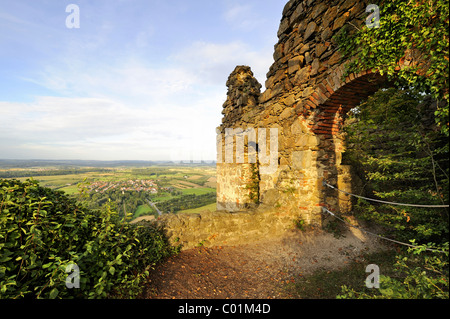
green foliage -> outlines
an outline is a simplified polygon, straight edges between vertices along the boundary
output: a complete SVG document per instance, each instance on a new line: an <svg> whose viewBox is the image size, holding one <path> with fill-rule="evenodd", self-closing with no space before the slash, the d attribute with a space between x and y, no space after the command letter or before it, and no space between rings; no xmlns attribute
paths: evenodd
<svg viewBox="0 0 450 319"><path fill-rule="evenodd" d="M342 287L342 294L337 296L338 299L449 299L449 271L448 264L449 248L447 242L441 249L444 253L427 252L426 248L435 247L431 245L423 245L417 248L410 248L405 256L398 256L394 268L396 274L392 276L380 275L380 289L374 289L372 293L366 292L358 292L345 286Z"/></svg>
<svg viewBox="0 0 450 319"><path fill-rule="evenodd" d="M259 198L260 194L260 180L259 169L257 164L251 164L251 175L250 179L245 188L250 191L248 195L251 201L256 204L259 204L260 200Z"/></svg>
<svg viewBox="0 0 450 319"><path fill-rule="evenodd" d="M151 225L132 226L120 220L107 204L103 210L90 210L61 192L42 187L35 181L0 180L0 298L126 298L135 296L141 291L142 283L152 265L177 251L168 244L161 229ZM68 275L65 271L68 264L76 264L80 270L80 289L68 289L64 283Z"/></svg>
<svg viewBox="0 0 450 319"><path fill-rule="evenodd" d="M305 231L306 225L306 223L304 219L300 218L295 220L294 219L294 224L296 228L302 231Z"/></svg>
<svg viewBox="0 0 450 319"><path fill-rule="evenodd" d="M193 194L188 194L168 200L162 202L158 202L157 205L158 209L164 213L176 213L180 211L202 207L216 202L216 193L207 193L199 195Z"/></svg>
<svg viewBox="0 0 450 319"><path fill-rule="evenodd" d="M420 91L430 93L436 101L446 101L435 110L436 120L442 132L447 136L449 132L449 85L448 81L449 65L448 47L449 43L449 0L424 1L420 0L410 1L396 0L382 1L373 2L379 5L380 11L380 28L368 28L363 24L362 29L357 31L349 26L345 26L338 35L334 38L345 58L355 58L348 67L348 72L355 72L367 70L372 70L386 76L391 80L395 80L396 85L414 87ZM409 60L399 69L399 61L403 60L405 54L409 56Z"/></svg>
<svg viewBox="0 0 450 319"><path fill-rule="evenodd" d="M122 191L119 189L112 189L102 193L88 192L86 197L82 198L81 200L88 208L93 209L99 209L105 205L106 203L110 203L111 207L118 213L120 218L123 218L129 214L132 214L136 212L139 206L147 204L146 199L149 198L149 194L144 191ZM157 214L156 212L153 213Z"/></svg>
<svg viewBox="0 0 450 319"><path fill-rule="evenodd" d="M285 286L289 293L296 299L333 299L342 294L342 287L345 282L346 291L354 290L369 293L373 292L365 286L365 279L368 275L365 271L368 264L377 264L380 268L383 275L391 275L395 274L391 265L396 259L395 252L391 250L385 250L371 253L364 252L350 259L346 265L337 269L318 269L310 274L303 274L290 283ZM351 245L339 251L342 254L352 254L346 249L351 249Z"/></svg>
<svg viewBox="0 0 450 319"><path fill-rule="evenodd" d="M354 111L344 128L347 134L348 150L345 154L344 159L354 167L366 186L366 196L375 197L388 201L415 204L441 205L449 203L449 184L448 139L434 124L434 111L436 106L430 103L430 98L410 90L380 90ZM376 222L384 226L400 240L407 241L414 238L421 242L440 242L448 237L448 209L417 208L375 204L360 200L355 207L359 216Z"/></svg>
<svg viewBox="0 0 450 319"><path fill-rule="evenodd" d="M433 99L414 90L387 89L379 91L356 109L347 121L345 130L347 134L348 150L343 158L352 165L365 185L365 195L372 198L376 197L387 201L414 204L442 205L449 203L449 149L447 136L435 125L436 103L432 103ZM356 215L381 225L390 236L405 242L411 241L414 245L428 243L417 248L409 250L409 255L399 255L394 266L396 272L396 276L380 276L380 290L358 292L344 286L341 298L448 298L448 244L449 222L448 209L419 208L370 203L359 199L355 209ZM431 243L438 243L445 253L430 252L425 250Z"/></svg>
<svg viewBox="0 0 450 319"><path fill-rule="evenodd" d="M323 229L329 233L334 234L332 235L336 238L340 238L344 236L343 234L345 229L344 226L345 228L344 224L336 219L330 219L332 220L327 220L325 224L324 225Z"/></svg>
<svg viewBox="0 0 450 319"><path fill-rule="evenodd" d="M140 206L148 204L148 200L154 201L160 211L164 213L176 213L183 210L192 209L208 205L216 202L216 194L213 190L203 194L202 195L200 189L190 189L191 192L198 192L201 194L184 194L178 191L174 191L167 195L166 199L158 202L158 198L161 194L156 197L154 195L144 191L122 191L119 189L112 189L102 193L90 192L84 202L90 209L98 209L107 203L110 202L121 218L131 213L138 217L136 213L138 212ZM158 212L149 206L146 215L153 215L158 218ZM139 215L143 216L144 214Z"/></svg>

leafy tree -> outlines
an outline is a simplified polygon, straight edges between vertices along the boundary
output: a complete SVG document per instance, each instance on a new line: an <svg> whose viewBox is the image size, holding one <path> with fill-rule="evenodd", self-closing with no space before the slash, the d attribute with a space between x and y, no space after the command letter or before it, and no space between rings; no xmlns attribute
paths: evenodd
<svg viewBox="0 0 450 319"><path fill-rule="evenodd" d="M436 205L449 204L449 148L447 136L436 125L434 119L437 105L430 96L419 93L415 90L400 90L392 88L380 91L352 111L346 123L345 131L347 135L348 149L344 156L345 161L352 164L365 186L363 192L365 196L401 203ZM411 241L422 246L402 253L394 266L399 274L396 278L384 276L380 280L381 289L375 293L357 292L344 286L341 298L448 298L448 244L449 222L448 208L418 208L381 204L359 200L355 210L357 215L383 226L389 235L405 242ZM438 244L443 253L425 251L426 248Z"/></svg>
<svg viewBox="0 0 450 319"><path fill-rule="evenodd" d="M410 90L399 90L393 88L386 90L381 90L355 110L348 120L345 130L347 134L348 149L344 158L355 167L360 178L365 182L367 195L388 201L415 204L441 205L449 203L449 149L448 140L434 123L434 112L437 107L430 97ZM375 221L387 227L400 239L405 240L415 239L421 242L440 242L448 237L448 208L421 208L374 204L360 201L358 205L361 216Z"/></svg>

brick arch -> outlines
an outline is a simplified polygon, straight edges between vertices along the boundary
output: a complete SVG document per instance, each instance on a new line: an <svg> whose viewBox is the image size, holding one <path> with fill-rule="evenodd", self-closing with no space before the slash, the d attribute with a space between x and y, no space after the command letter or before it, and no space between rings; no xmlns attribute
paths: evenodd
<svg viewBox="0 0 450 319"><path fill-rule="evenodd" d="M314 134L318 134L332 135L340 133L343 122L343 116L335 117L336 114L344 115L350 110L359 105L365 99L379 90L379 88L388 84L386 77L368 70L360 73L351 73L344 79L336 83L336 76L329 76L316 86L316 90L314 91L306 102L308 106L308 110L317 109L318 113L313 117L313 121L309 126ZM309 112L304 112L303 116L307 117Z"/></svg>
<svg viewBox="0 0 450 319"><path fill-rule="evenodd" d="M348 192L357 193L354 186L355 178L351 167L342 163L342 158L346 148L345 138L341 132L348 112L381 88L391 85L387 78L376 72L368 71L352 73L340 80L334 76L329 76L316 86L316 90L312 93L307 102L310 107L310 112L303 115L309 120L308 127L314 135L318 136L320 140L317 147L324 153L312 164L316 167L318 180L326 181ZM350 212L352 208L352 202L350 197L331 189L315 184L321 195L315 205L323 206L335 212Z"/></svg>

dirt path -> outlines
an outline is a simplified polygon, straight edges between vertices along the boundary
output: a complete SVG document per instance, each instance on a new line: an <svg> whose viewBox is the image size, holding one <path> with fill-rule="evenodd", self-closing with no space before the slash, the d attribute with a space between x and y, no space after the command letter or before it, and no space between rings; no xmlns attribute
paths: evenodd
<svg viewBox="0 0 450 319"><path fill-rule="evenodd" d="M283 287L298 276L308 275L319 269L333 270L341 268L356 258L360 258L361 254L374 252L382 248L379 242L373 237L366 237L354 230L346 232L344 237L338 239L329 233L316 231L307 233L298 231L291 232L282 237L251 244L236 246L207 248L203 247L184 251L177 256L171 258L151 272L147 291L143 298L156 299L272 299L279 299L292 298Z"/></svg>

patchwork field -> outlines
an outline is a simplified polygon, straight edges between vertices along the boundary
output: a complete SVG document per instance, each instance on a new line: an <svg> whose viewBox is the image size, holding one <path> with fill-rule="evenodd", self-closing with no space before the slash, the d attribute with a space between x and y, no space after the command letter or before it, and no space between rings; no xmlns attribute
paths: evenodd
<svg viewBox="0 0 450 319"><path fill-rule="evenodd" d="M77 197L80 192L80 187L88 187L90 191L90 199L92 206L96 203L100 205L106 202L108 198L115 203L118 210L123 213L133 213L133 219L148 215L157 217L158 213L150 203L151 202L163 212L196 212L204 210L215 210L216 176L215 166L157 166L144 167L73 167L69 169L56 166L42 168L42 167L0 169L0 178L6 176L24 181L29 178L39 181L40 185L56 190L63 191L69 195ZM153 185L151 192L149 187L141 187L145 185Z"/></svg>

